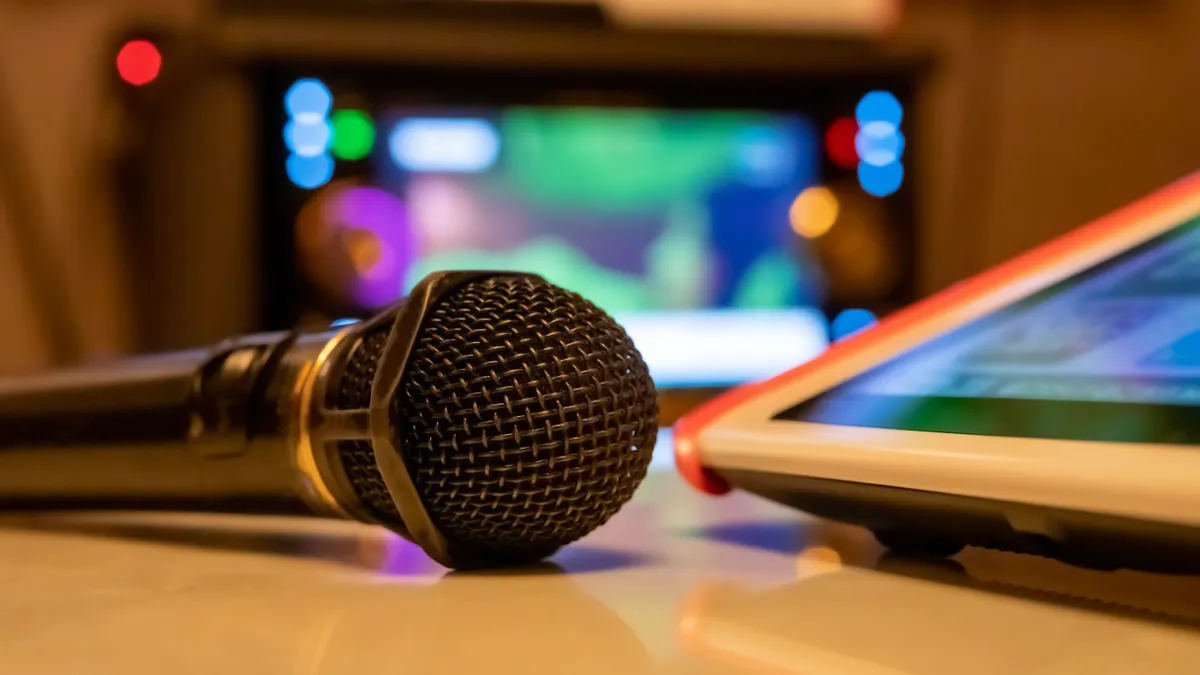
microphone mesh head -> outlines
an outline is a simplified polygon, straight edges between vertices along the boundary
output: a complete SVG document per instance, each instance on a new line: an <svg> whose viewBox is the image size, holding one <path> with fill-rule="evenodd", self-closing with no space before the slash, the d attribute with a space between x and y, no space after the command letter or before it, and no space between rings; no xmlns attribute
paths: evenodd
<svg viewBox="0 0 1200 675"><path fill-rule="evenodd" d="M646 474L657 435L658 421L656 392L644 361L623 329L605 313L579 295L529 277L497 276L466 283L442 297L426 316L389 413L410 474L430 516L449 542L472 557L517 561L539 559L605 523L630 498ZM361 497L379 494L375 480L354 481Z"/></svg>

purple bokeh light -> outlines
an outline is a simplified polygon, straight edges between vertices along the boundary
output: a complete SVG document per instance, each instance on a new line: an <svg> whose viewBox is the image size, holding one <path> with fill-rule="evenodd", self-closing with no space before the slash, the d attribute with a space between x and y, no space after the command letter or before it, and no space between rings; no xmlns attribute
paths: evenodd
<svg viewBox="0 0 1200 675"><path fill-rule="evenodd" d="M343 189L331 196L327 204L327 222L339 230L334 234L343 239L349 250L353 250L353 237L365 235L372 237L379 250L368 268L357 270L353 287L350 291L353 301L366 309L376 309L394 302L400 298L404 281L419 254L418 240L413 230L408 210L404 203L392 193L375 187L356 186Z"/></svg>

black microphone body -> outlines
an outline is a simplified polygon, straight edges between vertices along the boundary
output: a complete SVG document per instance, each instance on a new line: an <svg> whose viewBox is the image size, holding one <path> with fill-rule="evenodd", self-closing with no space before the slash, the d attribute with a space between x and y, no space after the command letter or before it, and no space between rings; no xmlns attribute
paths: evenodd
<svg viewBox="0 0 1200 675"><path fill-rule="evenodd" d="M657 430L657 406L647 368L621 328L591 303L531 275L496 272L444 272L425 278L405 301L364 322L321 333L268 333L231 339L207 349L143 357L114 364L0 382L0 510L150 509L323 515L379 523L418 543L437 561L452 568L518 564L539 560L607 520L631 495L646 473Z"/></svg>
<svg viewBox="0 0 1200 675"><path fill-rule="evenodd" d="M338 334L333 332L316 334L270 333L229 340L212 348L143 357L115 363L0 382L0 509L143 509L299 513L317 510L319 503L306 495L293 459L299 412L294 400L318 355Z"/></svg>

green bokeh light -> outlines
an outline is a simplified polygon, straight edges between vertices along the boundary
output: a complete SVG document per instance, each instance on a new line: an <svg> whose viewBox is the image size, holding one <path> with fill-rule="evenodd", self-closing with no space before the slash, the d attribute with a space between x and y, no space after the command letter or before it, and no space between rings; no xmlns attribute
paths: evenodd
<svg viewBox="0 0 1200 675"><path fill-rule="evenodd" d="M331 148L332 153L338 158L344 160L359 160L367 156L373 147L375 139L375 129L371 118L363 112L356 110L338 110L332 114L330 121L333 129Z"/></svg>

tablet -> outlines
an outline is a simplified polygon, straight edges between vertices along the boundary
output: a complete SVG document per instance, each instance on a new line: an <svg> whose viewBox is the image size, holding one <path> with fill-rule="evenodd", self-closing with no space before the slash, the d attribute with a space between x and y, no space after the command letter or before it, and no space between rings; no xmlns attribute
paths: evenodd
<svg viewBox="0 0 1200 675"><path fill-rule="evenodd" d="M821 516L868 526L889 548L948 555L969 544L1043 554L1097 567L1195 568L1200 560L1200 182L1199 173L1011 261L916 304L835 345L818 358L767 381L736 389L687 415L676 427L676 467L693 486L715 495L739 487Z"/></svg>

